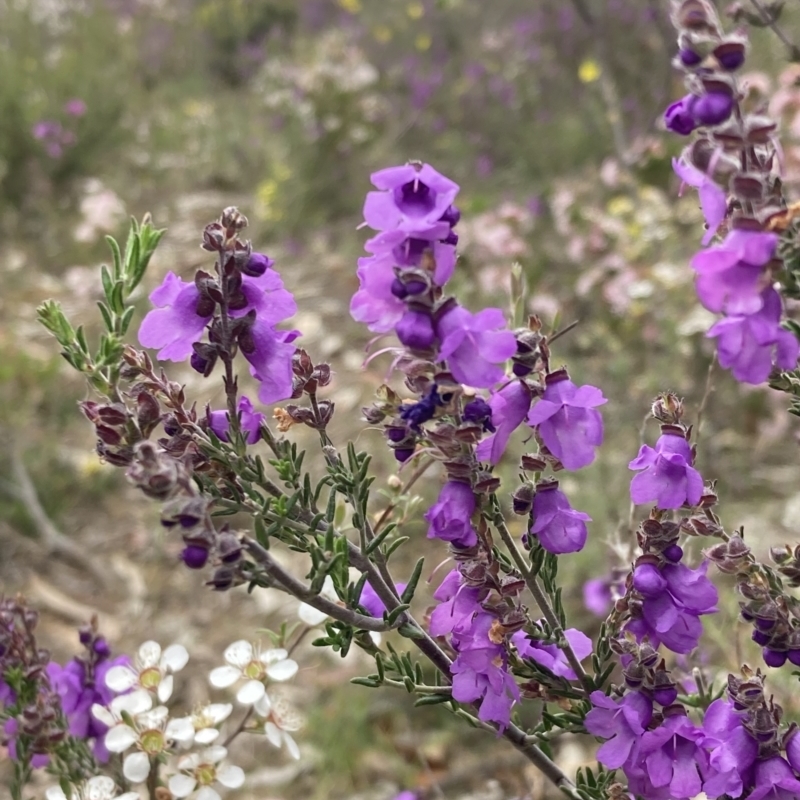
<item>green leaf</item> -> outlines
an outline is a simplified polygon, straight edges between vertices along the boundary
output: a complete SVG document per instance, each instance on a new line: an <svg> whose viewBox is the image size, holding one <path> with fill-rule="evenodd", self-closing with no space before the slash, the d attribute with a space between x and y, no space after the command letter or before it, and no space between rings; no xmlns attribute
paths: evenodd
<svg viewBox="0 0 800 800"><path fill-rule="evenodd" d="M401 615L410 608L410 605L406 603L402 603L387 614L387 621L389 625L393 625L399 617Z"/></svg>
<svg viewBox="0 0 800 800"><path fill-rule="evenodd" d="M424 563L424 557L420 557L417 562L408 581L406 588L403 591L400 599L405 604L410 604L416 590L422 571Z"/></svg>
<svg viewBox="0 0 800 800"><path fill-rule="evenodd" d="M104 325L109 332L112 332L114 327L111 313L107 306L101 301L97 301L97 305L100 311L103 318Z"/></svg>
<svg viewBox="0 0 800 800"><path fill-rule="evenodd" d="M114 280L121 280L123 276L122 269L122 258L120 248L118 242L112 236L105 236L105 240L111 250L113 259L113 274ZM105 265L100 270L107 272ZM103 281L104 289L106 285L106 281L104 277ZM109 297L110 293L106 289L106 296Z"/></svg>
<svg viewBox="0 0 800 800"><path fill-rule="evenodd" d="M356 685L364 686L370 688L378 688L382 685L379 681L371 677L356 677L350 679L350 683Z"/></svg>
<svg viewBox="0 0 800 800"><path fill-rule="evenodd" d="M413 639L417 640L426 638L426 633L410 623L403 623L397 630L399 634L405 638Z"/></svg>
<svg viewBox="0 0 800 800"><path fill-rule="evenodd" d="M401 536L391 543L386 550L385 557L387 561L394 552L406 542L411 538L407 536Z"/></svg>
<svg viewBox="0 0 800 800"><path fill-rule="evenodd" d="M451 695L446 695L432 694L423 696L417 699L414 704L415 707L438 705L452 700Z"/></svg>

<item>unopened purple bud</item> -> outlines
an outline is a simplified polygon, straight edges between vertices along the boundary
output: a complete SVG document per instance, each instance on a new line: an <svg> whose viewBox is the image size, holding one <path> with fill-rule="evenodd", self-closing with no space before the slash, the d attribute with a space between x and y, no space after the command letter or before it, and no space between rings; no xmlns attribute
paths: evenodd
<svg viewBox="0 0 800 800"><path fill-rule="evenodd" d="M94 642L93 647L94 652L102 659L108 658L111 653L111 648L105 638L101 636Z"/></svg>
<svg viewBox="0 0 800 800"><path fill-rule="evenodd" d="M259 277L265 273L267 269L271 268L274 264L273 260L264 254L256 252L253 252L246 264L240 270L246 275L254 277Z"/></svg>
<svg viewBox="0 0 800 800"><path fill-rule="evenodd" d="M461 213L457 206L450 205L439 220L448 224L452 227L458 223L461 217Z"/></svg>
<svg viewBox="0 0 800 800"><path fill-rule="evenodd" d="M91 643L92 639L92 631L88 628L84 628L79 631L79 641L82 646L87 646Z"/></svg>
<svg viewBox="0 0 800 800"><path fill-rule="evenodd" d="M653 693L653 699L662 706L668 706L676 701L678 694L677 687L671 686L673 687L665 687L656 689Z"/></svg>
<svg viewBox="0 0 800 800"><path fill-rule="evenodd" d="M392 283L390 288L392 295L401 300L402 300L409 294L408 290L405 285L399 278L395 278Z"/></svg>
<svg viewBox="0 0 800 800"><path fill-rule="evenodd" d="M772 630L776 624L775 619L763 618L758 618L758 616L755 620L755 625L758 630L765 632Z"/></svg>
<svg viewBox="0 0 800 800"><path fill-rule="evenodd" d="M751 637L754 642L760 646L766 646L770 640L771 636L759 630L755 629L752 633Z"/></svg>
<svg viewBox="0 0 800 800"><path fill-rule="evenodd" d="M694 99L693 95L688 95L669 106L664 113L664 121L667 129L680 135L686 136L692 133L696 126L695 118L692 113L692 106Z"/></svg>
<svg viewBox="0 0 800 800"><path fill-rule="evenodd" d="M744 64L745 56L743 49L742 51L729 52L719 55L718 60L721 66L728 71L735 71Z"/></svg>
<svg viewBox="0 0 800 800"><path fill-rule="evenodd" d="M459 240L459 236L451 230L449 234L442 240L444 244L449 245L456 246Z"/></svg>
<svg viewBox="0 0 800 800"><path fill-rule="evenodd" d="M393 451L395 459L399 462L403 463L412 457L415 451L413 447L405 447L403 448L397 448Z"/></svg>
<svg viewBox="0 0 800 800"><path fill-rule="evenodd" d="M398 427L391 427L386 429L386 435L389 441L396 443L402 442L408 435L408 431L406 429Z"/></svg>
<svg viewBox="0 0 800 800"><path fill-rule="evenodd" d="M532 372L532 368L526 365L517 362L513 362L512 369L514 375L521 378L527 376Z"/></svg>
<svg viewBox="0 0 800 800"><path fill-rule="evenodd" d="M762 655L765 663L770 667L777 668L783 666L787 659L787 652L775 650L769 647L764 647L762 651Z"/></svg>
<svg viewBox="0 0 800 800"><path fill-rule="evenodd" d="M727 120L732 111L734 103L732 95L724 92L710 92L695 99L691 106L691 113L697 123L704 125L717 125Z"/></svg>
<svg viewBox="0 0 800 800"><path fill-rule="evenodd" d="M210 361L201 357L197 352L193 352L190 358L190 365L194 370L203 375L206 376Z"/></svg>
<svg viewBox="0 0 800 800"><path fill-rule="evenodd" d="M677 563L681 561L683 554L683 549L677 544L670 545L662 551L662 555L669 561L673 563Z"/></svg>
<svg viewBox="0 0 800 800"><path fill-rule="evenodd" d="M195 545L188 545L181 553L181 558L189 569L202 569L207 563L209 556L209 551L202 547Z"/></svg>
<svg viewBox="0 0 800 800"><path fill-rule="evenodd" d="M407 347L417 350L426 350L430 348L436 339L433 322L429 313L425 311L413 309L408 309L396 326L396 334L401 343Z"/></svg>
<svg viewBox="0 0 800 800"><path fill-rule="evenodd" d="M680 50L679 57L681 62L684 66L691 67L695 66L702 61L702 57L697 53L689 48L684 48Z"/></svg>
<svg viewBox="0 0 800 800"><path fill-rule="evenodd" d="M419 295L428 289L428 285L424 281L418 280L410 280L404 285L408 295Z"/></svg>
<svg viewBox="0 0 800 800"><path fill-rule="evenodd" d="M800 666L800 649L797 649L788 651L788 659L792 664L796 666Z"/></svg>

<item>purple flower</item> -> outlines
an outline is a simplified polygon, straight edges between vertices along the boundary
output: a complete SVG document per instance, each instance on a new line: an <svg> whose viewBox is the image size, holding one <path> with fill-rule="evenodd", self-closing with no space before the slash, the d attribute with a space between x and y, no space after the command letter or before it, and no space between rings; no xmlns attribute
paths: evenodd
<svg viewBox="0 0 800 800"><path fill-rule="evenodd" d="M616 769L636 759L641 742L641 738L652 717L652 701L644 695L637 692L629 692L618 702L599 691L595 691L589 696L594 708L586 715L585 724L587 732L608 740L598 749L597 760L609 769Z"/></svg>
<svg viewBox="0 0 800 800"><path fill-rule="evenodd" d="M774 365L787 370L795 368L800 351L800 345L794 335L780 326L781 300L775 289L769 288L762 293L763 306L758 312L745 316L731 316L718 321L709 331L706 337L717 338L718 355L721 366L731 369L735 378L741 382L759 384L767 380Z"/></svg>
<svg viewBox="0 0 800 800"><path fill-rule="evenodd" d="M611 609L613 599L612 595L611 586L608 580L600 578L595 578L585 582L583 588L583 599L585 607L593 614L599 617L605 617Z"/></svg>
<svg viewBox="0 0 800 800"><path fill-rule="evenodd" d="M571 680L576 680L577 676L569 663L563 650L555 644L545 644L529 637L525 631L521 630L512 635L511 639L521 657L531 659L545 667L555 675ZM592 642L590 638L577 629L566 629L563 634L579 661L581 661L590 655L593 649Z"/></svg>
<svg viewBox="0 0 800 800"><path fill-rule="evenodd" d="M426 350L433 346L436 340L436 335L432 318L429 310L425 308L408 307L397 324L395 331L398 338L403 345L413 350Z"/></svg>
<svg viewBox="0 0 800 800"><path fill-rule="evenodd" d="M265 419L265 415L255 411L251 402L245 395L239 401L238 408L240 415L241 430L247 434L246 439L247 444L255 444L259 439L259 431L261 423ZM210 428L221 441L228 441L229 421L228 411L209 411L208 418Z"/></svg>
<svg viewBox="0 0 800 800"><path fill-rule="evenodd" d="M509 439L514 430L523 422L529 410L531 401L531 391L523 381L512 381L499 391L493 393L488 404L491 409L491 421L496 430L494 434L486 438L479 443L476 452L477 458L481 461L497 464L500 460L506 448Z"/></svg>
<svg viewBox="0 0 800 800"><path fill-rule="evenodd" d="M719 797L725 795L738 798L743 790L743 775L754 763L758 754L758 744L743 726L741 712L737 712L727 700L721 698L716 700L706 709L702 727L705 735L700 745L709 753L709 774L704 783L704 791L710 797Z"/></svg>
<svg viewBox="0 0 800 800"><path fill-rule="evenodd" d="M796 800L800 795L800 783L788 763L782 758L778 756L773 757L757 763L755 770L754 789L748 796L747 800Z"/></svg>
<svg viewBox="0 0 800 800"><path fill-rule="evenodd" d="M70 116L79 117L83 116L87 110L87 105L81 98L72 98L64 104L64 112Z"/></svg>
<svg viewBox="0 0 800 800"><path fill-rule="evenodd" d="M407 307L391 290L395 281L394 260L389 252L383 254L359 259L357 273L360 283L360 289L351 297L350 312L353 319L364 324L373 332L384 333L392 330L401 318Z"/></svg>
<svg viewBox="0 0 800 800"><path fill-rule="evenodd" d="M592 520L587 514L574 510L565 495L559 490L557 481L538 484L532 507L533 524L529 532L537 537L543 548L554 555L580 551L584 547L588 534L585 522Z"/></svg>
<svg viewBox="0 0 800 800"><path fill-rule="evenodd" d="M774 257L778 239L777 234L733 229L721 244L701 251L694 256L690 265L698 273L697 290L702 304L710 311L744 315L758 312L763 306L763 291L770 281L769 274L764 268Z"/></svg>
<svg viewBox="0 0 800 800"><path fill-rule="evenodd" d="M785 741L785 746L786 756L789 763L796 772L800 772L800 730L795 726Z"/></svg>
<svg viewBox="0 0 800 800"><path fill-rule="evenodd" d="M603 442L603 424L601 414L594 408L607 402L599 389L590 385L578 387L570 381L567 372L563 370L547 375L545 394L533 407L528 414L528 424L538 427L539 435L552 454L559 459L566 469L578 469L591 463L595 457L595 448Z"/></svg>
<svg viewBox="0 0 800 800"><path fill-rule="evenodd" d="M376 255L390 254L395 266L403 268L421 266L424 252L430 251L436 264L433 276L434 283L442 287L452 275L456 261L456 251L455 246L444 241L451 235L451 226L446 222L440 222L430 229L415 232L413 236L408 236L405 232L397 230L387 231L380 233L365 243L365 249Z"/></svg>
<svg viewBox="0 0 800 800"><path fill-rule="evenodd" d="M469 630L474 616L482 610L480 600L488 593L484 589L464 585L459 570L452 570L445 578L432 596L441 603L432 612L430 620L429 630L432 636L440 636L450 633L462 634Z"/></svg>
<svg viewBox="0 0 800 800"><path fill-rule="evenodd" d="M381 618L386 610L385 604L378 596L371 584L367 581L364 585L358 602L371 616ZM398 593L402 593L407 587L407 583L395 583Z"/></svg>
<svg viewBox="0 0 800 800"><path fill-rule="evenodd" d="M432 228L442 217L453 202L459 190L458 184L443 176L427 164L411 164L383 169L371 175L371 182L379 191L368 192L364 207L364 215L366 223L375 230L384 231L400 230L406 233L415 233Z"/></svg>
<svg viewBox="0 0 800 800"><path fill-rule="evenodd" d="M664 114L664 121L667 129L680 135L686 136L692 133L697 126L697 124L691 112L691 107L694 99L694 95L686 95L686 96L671 104L666 110Z"/></svg>
<svg viewBox="0 0 800 800"><path fill-rule="evenodd" d="M17 760L17 756L16 737L19 730L19 723L17 719L12 717L6 720L3 726L3 733L8 737L5 743L8 755L13 760ZM46 753L33 753L30 758L30 765L36 769L44 767L48 765L50 761L50 756Z"/></svg>
<svg viewBox="0 0 800 800"><path fill-rule="evenodd" d="M477 542L477 534L471 522L471 517L476 507L475 495L469 485L453 480L446 482L440 493L437 501L425 515L425 520L429 523L428 538L437 538L451 543L458 548L473 547Z"/></svg>
<svg viewBox="0 0 800 800"><path fill-rule="evenodd" d="M704 247L712 240L717 230L727 214L727 193L712 178L686 161L673 158L672 163L674 171L682 181L681 192L685 183L699 190L698 191L701 207L707 226L707 230L702 240Z"/></svg>
<svg viewBox="0 0 800 800"><path fill-rule="evenodd" d="M632 479L630 491L632 502L636 504L655 503L660 509L677 509L684 505L695 506L699 503L703 489L703 480L699 473L692 466L693 457L690 446L683 436L671 433L665 433L658 439L655 449L647 445L642 446L636 459L629 463L630 470L645 470Z"/></svg>
<svg viewBox="0 0 800 800"><path fill-rule="evenodd" d="M691 114L697 124L710 126L719 125L730 117L734 104L733 96L727 92L717 92L711 91L693 99L691 103Z"/></svg>
<svg viewBox="0 0 800 800"><path fill-rule="evenodd" d="M490 387L504 378L504 370L499 365L516 353L517 345L513 332L504 329L505 319L502 310L493 308L485 309L474 315L454 302L446 306L436 321L436 331L440 341L440 358L448 361L448 367L458 382L475 387Z"/></svg>
<svg viewBox="0 0 800 800"><path fill-rule="evenodd" d="M643 767L652 786L656 788L668 787L674 800L688 800L699 794L702 788L702 777L708 768L708 755L699 745L704 735L702 730L694 725L689 718L683 715L667 716L659 727L642 735L641 748Z"/></svg>
<svg viewBox="0 0 800 800"><path fill-rule="evenodd" d="M258 398L261 403L266 405L287 399L293 394L292 360L297 347L292 343L300 334L298 330L282 331L275 329L258 318L250 328L247 337L240 336L239 342L240 350L251 365L250 372L259 383Z"/></svg>

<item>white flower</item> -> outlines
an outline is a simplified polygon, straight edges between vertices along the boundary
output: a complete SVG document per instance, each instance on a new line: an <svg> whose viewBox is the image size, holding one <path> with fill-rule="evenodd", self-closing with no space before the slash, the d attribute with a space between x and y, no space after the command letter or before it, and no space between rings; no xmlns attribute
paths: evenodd
<svg viewBox="0 0 800 800"><path fill-rule="evenodd" d="M237 699L241 704L252 705L262 698L266 691L264 683L266 678L276 681L285 681L293 677L299 669L297 663L289 658L285 649L271 649L258 653L247 640L240 640L230 645L223 653L228 666L215 668L209 675L210 684L218 688L227 688L243 677L246 681L237 694Z"/></svg>
<svg viewBox="0 0 800 800"><path fill-rule="evenodd" d="M106 748L112 753L122 753L135 745L138 751L127 754L122 765L125 778L135 783L144 781L149 774L151 758L165 751L173 741L182 742L191 741L195 734L195 730L189 717L170 719L168 709L164 706L152 707L152 696L142 689L114 698L108 708L96 704L92 706L92 715L109 727L104 740Z"/></svg>
<svg viewBox="0 0 800 800"><path fill-rule="evenodd" d="M179 671L185 666L188 660L188 653L182 645L176 644L171 645L162 652L160 645L154 641L147 641L140 646L134 665L118 665L109 669L106 678L106 686L118 694L137 686L152 691L156 691L160 703L166 702L172 694L173 686L172 673Z"/></svg>
<svg viewBox="0 0 800 800"><path fill-rule="evenodd" d="M204 745L211 744L219 735L219 730L215 727L231 714L233 708L232 704L206 704L192 714L191 721L195 731L194 743Z"/></svg>
<svg viewBox="0 0 800 800"><path fill-rule="evenodd" d="M46 800L142 800L137 792L127 792L121 795L117 795L117 789L113 780L106 776L97 776L91 778L79 787L73 787L68 798L59 786L50 787L45 791Z"/></svg>
<svg viewBox="0 0 800 800"><path fill-rule="evenodd" d="M259 716L266 718L264 724L264 733L271 744L278 748L285 746L290 755L295 759L300 759L300 751L289 731L295 732L304 726L304 720L301 714L290 704L285 696L273 691L272 694L264 694L260 700L254 705L254 709Z"/></svg>
<svg viewBox="0 0 800 800"><path fill-rule="evenodd" d="M306 603L300 603L298 610L298 618L307 625L313 627L319 625L328 618L327 614ZM324 580L323 586L319 594L323 598L335 603L339 603L339 599L335 591L332 578L328 575Z"/></svg>
<svg viewBox="0 0 800 800"><path fill-rule="evenodd" d="M244 771L240 767L221 763L227 754L227 749L219 745L205 749L202 753L192 753L181 758L177 764L180 772L169 778L168 787L173 796L177 798L186 798L199 787L195 800L220 800L220 795L211 785L217 782L225 787L234 789L242 786L245 779Z"/></svg>

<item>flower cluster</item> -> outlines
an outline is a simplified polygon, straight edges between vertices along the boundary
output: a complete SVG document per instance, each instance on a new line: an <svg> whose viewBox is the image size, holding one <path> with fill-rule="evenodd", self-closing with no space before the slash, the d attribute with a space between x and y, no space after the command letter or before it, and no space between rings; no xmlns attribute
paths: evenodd
<svg viewBox="0 0 800 800"><path fill-rule="evenodd" d="M666 109L665 122L668 129L681 135L698 134L673 165L682 182L697 188L707 227L702 249L692 261L700 301L708 310L725 315L706 334L716 340L720 365L731 370L738 381L754 384L764 383L775 368L786 370L795 368L800 350L796 337L781 326L783 303L773 284L782 265L776 254L779 237L773 230L773 222L785 207L780 181L772 170L776 158L775 121L758 112L751 113L742 107L743 98L735 73L745 62L747 42L741 32L724 33L714 10L706 1L686 0L676 4L673 20L678 31L679 52L674 63L685 73L689 94ZM721 243L707 247L726 220L728 232Z"/></svg>

